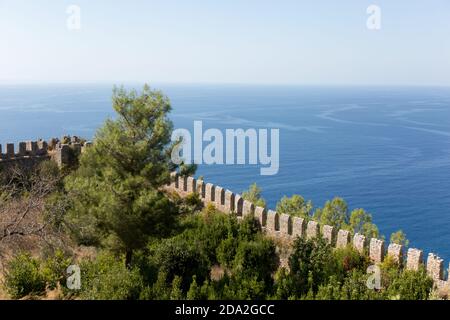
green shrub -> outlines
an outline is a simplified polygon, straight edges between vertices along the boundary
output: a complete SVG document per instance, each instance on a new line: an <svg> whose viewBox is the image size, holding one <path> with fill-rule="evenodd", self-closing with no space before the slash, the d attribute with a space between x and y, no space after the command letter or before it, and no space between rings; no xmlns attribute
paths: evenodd
<svg viewBox="0 0 450 320"><path fill-rule="evenodd" d="M280 267L277 271L274 276L274 295L269 298L273 299L277 299L286 300L291 298L290 281L289 276L289 272L284 267Z"/></svg>
<svg viewBox="0 0 450 320"><path fill-rule="evenodd" d="M187 195L185 199L185 203L192 209L192 211L200 210L202 208L203 204L198 193L191 193Z"/></svg>
<svg viewBox="0 0 450 320"><path fill-rule="evenodd" d="M201 281L207 278L209 273L209 265L207 257L202 252L195 244L187 239L180 237L176 237L161 242L151 249L150 256L150 263L158 267L160 271L167 275L166 282L171 283L177 275L182 278L181 287L185 293L188 290L194 275Z"/></svg>
<svg viewBox="0 0 450 320"><path fill-rule="evenodd" d="M302 217L306 219L310 218L311 211L313 207L311 201L306 201L302 196L298 195L294 195L290 198L285 196L277 203L276 210L278 212L288 214L292 216L297 216Z"/></svg>
<svg viewBox="0 0 450 320"><path fill-rule="evenodd" d="M228 238L222 241L216 251L217 256L217 260L220 264L222 266L226 268L230 268L234 259L236 253L236 249L238 245L237 239L236 239L232 237L228 237Z"/></svg>
<svg viewBox="0 0 450 320"><path fill-rule="evenodd" d="M423 266L417 271L407 270L403 270L398 277L392 280L392 283L387 290L387 294L391 299L408 300L424 300L428 299L431 291L433 287L433 281L427 274Z"/></svg>
<svg viewBox="0 0 450 320"><path fill-rule="evenodd" d="M223 295L222 299L229 300L263 300L266 296L266 291L267 285L264 281L259 279L257 275L251 276L246 276L238 274L231 277L230 279L225 285L223 289Z"/></svg>
<svg viewBox="0 0 450 320"><path fill-rule="evenodd" d="M72 259L67 257L61 250L57 250L54 254L46 259L42 265L41 273L47 284L49 289L55 289L59 283L61 284L65 284L66 275L67 269L71 263Z"/></svg>
<svg viewBox="0 0 450 320"><path fill-rule="evenodd" d="M261 232L260 226L258 221L251 216L247 216L239 223L238 228L237 237L239 241L250 241L255 239L256 235L257 235Z"/></svg>
<svg viewBox="0 0 450 320"><path fill-rule="evenodd" d="M167 280L167 275L165 272L161 271L158 274L156 282L153 284L150 290L149 295L149 299L154 300L169 300L170 298L171 293L172 289Z"/></svg>
<svg viewBox="0 0 450 320"><path fill-rule="evenodd" d="M307 240L298 237L293 246L293 252L289 258L289 265L291 271L289 275L290 289L291 291L289 295L299 298L305 294L310 290L316 292L319 286L327 281L332 272L335 267L335 261L329 257L332 257L332 248L322 238Z"/></svg>
<svg viewBox="0 0 450 320"><path fill-rule="evenodd" d="M46 287L46 282L44 277L40 271L40 261L31 257L30 253L20 253L8 262L6 270L4 283L7 291L10 296L15 299L21 298L30 294L40 294L44 292Z"/></svg>
<svg viewBox="0 0 450 320"><path fill-rule="evenodd" d="M194 276L188 292L187 293L187 300L200 300L201 298L201 293L200 288L197 283L196 276Z"/></svg>
<svg viewBox="0 0 450 320"><path fill-rule="evenodd" d="M342 281L346 274L354 269L366 271L370 263L367 257L358 252L355 248L351 246L346 247L337 249L333 251L333 257L335 261L335 268L334 273L338 281Z"/></svg>
<svg viewBox="0 0 450 320"><path fill-rule="evenodd" d="M243 199L251 202L256 206L262 207L266 208L266 202L264 198L262 198L261 193L262 191L260 187L255 183L249 187L249 189L242 192L242 197Z"/></svg>
<svg viewBox="0 0 450 320"><path fill-rule="evenodd" d="M129 269L125 267L124 258L118 258L111 254L107 253L103 253L93 260L83 260L80 265L81 273L81 287L80 298L90 300L117 300L138 299L143 288L143 284L142 279L137 268L133 268Z"/></svg>
<svg viewBox="0 0 450 320"><path fill-rule="evenodd" d="M233 273L249 277L252 276L259 280L263 280L267 282L267 285L272 285L272 280L271 276L276 270L278 266L278 259L275 245L272 240L261 237L261 238L251 241L240 242L233 263Z"/></svg>
<svg viewBox="0 0 450 320"><path fill-rule="evenodd" d="M175 276L172 282L172 288L170 296L170 300L183 300L184 298L184 296L182 288L181 289L182 283L182 278L178 276Z"/></svg>
<svg viewBox="0 0 450 320"><path fill-rule="evenodd" d="M354 269L348 275L344 280L342 285L341 292L341 300L369 300L382 299L382 295L377 291L368 288L367 284L367 280L369 276L365 271Z"/></svg>
<svg viewBox="0 0 450 320"><path fill-rule="evenodd" d="M390 243L394 243L397 244L405 246L403 247L408 247L409 243L409 241L406 236L406 235L402 230L398 230L397 232L392 233L390 239Z"/></svg>
<svg viewBox="0 0 450 320"><path fill-rule="evenodd" d="M235 238L238 236L239 224L235 216L221 214L216 212L210 212L207 214L197 215L186 220L185 221L186 229L179 237L183 238L194 247L197 252L202 252L208 259L211 265L218 263L216 253L217 248L219 247L222 241L230 237Z"/></svg>

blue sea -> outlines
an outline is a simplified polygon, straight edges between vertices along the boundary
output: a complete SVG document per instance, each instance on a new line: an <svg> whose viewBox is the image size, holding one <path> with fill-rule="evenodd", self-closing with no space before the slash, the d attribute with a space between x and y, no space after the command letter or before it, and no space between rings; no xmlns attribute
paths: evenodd
<svg viewBox="0 0 450 320"><path fill-rule="evenodd" d="M326 200L339 196L345 198L351 208L364 208L373 215L373 219L388 240L392 232L402 228L410 240L410 246L439 254L448 262L450 258L450 88L425 87L317 87L202 85L158 85L171 99L173 110L171 117L176 128L193 129L194 120L202 120L204 129L280 128L280 171L275 176L260 176L260 166L226 165L200 166L198 172L207 180L239 193L255 181L262 187L264 197L273 209L283 195L300 194L313 201L315 206L322 206ZM112 85L43 85L39 86L0 86L0 143L58 136L69 134L90 138L107 117L114 117L111 106Z"/></svg>

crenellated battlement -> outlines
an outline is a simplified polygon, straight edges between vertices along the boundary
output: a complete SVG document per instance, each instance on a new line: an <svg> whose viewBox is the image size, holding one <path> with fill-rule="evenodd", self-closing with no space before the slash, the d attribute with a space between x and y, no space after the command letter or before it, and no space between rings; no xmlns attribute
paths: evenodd
<svg viewBox="0 0 450 320"><path fill-rule="evenodd" d="M257 206L226 189L191 177L184 177L172 174L173 181L168 187L182 196L196 191L205 204L213 203L219 211L235 214L239 220L248 215L253 215L268 236L291 243L298 237L309 239L322 236L332 247L341 248L351 245L362 254L367 254L373 263L377 264L383 262L385 257L389 257L399 264L404 266L408 270L417 270L423 265L426 269L428 274L434 281L437 287L450 286L450 280L444 271L444 261L434 253L429 254L426 263L423 258L423 251L415 248L409 248L405 258L403 246L392 243L386 247L384 240L375 238L369 239L359 233L353 234L348 230L336 230L335 226L322 225L311 219L307 221L303 218L290 216L284 213L280 213Z"/></svg>
<svg viewBox="0 0 450 320"><path fill-rule="evenodd" d="M43 140L20 142L16 145L12 143L6 143L4 150L2 145L0 143L0 167L9 166L18 163L27 165L28 164L32 165L37 162L50 159L56 162L61 167L70 164L74 156L82 153L91 143L83 140L75 136L65 136L60 139L56 138L53 138L48 141Z"/></svg>

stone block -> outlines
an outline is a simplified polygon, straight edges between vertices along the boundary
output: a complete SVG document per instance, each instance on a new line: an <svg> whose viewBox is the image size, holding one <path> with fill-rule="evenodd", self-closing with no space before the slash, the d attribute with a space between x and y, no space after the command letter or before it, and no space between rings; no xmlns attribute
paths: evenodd
<svg viewBox="0 0 450 320"><path fill-rule="evenodd" d="M334 227L329 225L324 225L322 228L322 236L328 244L333 245L334 243L335 238L334 231Z"/></svg>
<svg viewBox="0 0 450 320"><path fill-rule="evenodd" d="M187 176L187 181L186 192L188 193L192 193L196 192L196 179L190 176L188 178Z"/></svg>
<svg viewBox="0 0 450 320"><path fill-rule="evenodd" d="M260 224L261 227L266 227L267 223L267 212L265 208L257 206L256 208L255 206L255 217Z"/></svg>
<svg viewBox="0 0 450 320"><path fill-rule="evenodd" d="M292 230L292 236L295 238L300 237L300 238L304 237L306 226L305 219L300 217L293 217L292 221L293 219L292 225L293 223Z"/></svg>
<svg viewBox="0 0 450 320"><path fill-rule="evenodd" d="M247 200L244 200L243 205L243 214L244 218L245 216L254 215L255 207L253 203Z"/></svg>
<svg viewBox="0 0 450 320"><path fill-rule="evenodd" d="M380 263L382 262L384 258L385 248L384 242L385 241L373 238L370 240L369 251L370 259L375 263Z"/></svg>
<svg viewBox="0 0 450 320"><path fill-rule="evenodd" d="M235 211L235 194L229 190L226 190L225 193L225 198L224 209L225 213L231 213Z"/></svg>
<svg viewBox="0 0 450 320"><path fill-rule="evenodd" d="M315 221L309 221L307 225L306 232L306 239L312 239L318 237L319 233L319 224Z"/></svg>
<svg viewBox="0 0 450 320"><path fill-rule="evenodd" d="M27 152L31 155L36 155L36 154L38 150L38 146L36 141L28 141L26 142L27 146Z"/></svg>
<svg viewBox="0 0 450 320"><path fill-rule="evenodd" d="M403 246L398 244L392 243L390 245L389 243L387 255L392 258L395 262L399 263L399 264L403 262Z"/></svg>
<svg viewBox="0 0 450 320"><path fill-rule="evenodd" d="M292 219L290 215L282 213L279 218L280 230L280 236L284 238L290 238L290 237L292 234Z"/></svg>
<svg viewBox="0 0 450 320"><path fill-rule="evenodd" d="M440 280L444 280L444 261L438 256L432 253L428 254L426 270L427 268L427 274L436 282Z"/></svg>
<svg viewBox="0 0 450 320"><path fill-rule="evenodd" d="M338 232L337 236L336 247L339 248L345 248L350 242L350 238L351 236L349 231L347 230L340 229Z"/></svg>
<svg viewBox="0 0 450 320"><path fill-rule="evenodd" d="M353 245L356 250L361 253L364 253L365 247L366 237L363 235L358 233L354 235L353 241Z"/></svg>
<svg viewBox="0 0 450 320"><path fill-rule="evenodd" d="M196 191L199 195L201 199L205 199L206 195L206 188L205 190L206 185L204 181L202 180L197 180L196 183Z"/></svg>
<svg viewBox="0 0 450 320"><path fill-rule="evenodd" d="M407 254L406 269L411 270L415 270L415 271L419 270L419 268L423 263L423 251L415 248L409 248Z"/></svg>
<svg viewBox="0 0 450 320"><path fill-rule="evenodd" d="M239 217L243 215L243 209L244 199L239 195L235 195L235 211L237 216L239 216Z"/></svg>
<svg viewBox="0 0 450 320"><path fill-rule="evenodd" d="M205 201L209 203L214 203L215 201L215 187L213 184L209 183L208 182L205 186Z"/></svg>
<svg viewBox="0 0 450 320"><path fill-rule="evenodd" d="M216 186L215 189L215 200L216 208L221 211L225 210L224 209L225 199L225 191L222 187L218 186Z"/></svg>
<svg viewBox="0 0 450 320"><path fill-rule="evenodd" d="M187 177L185 176L179 176L178 178L179 182L178 183L178 187L179 191L186 192L187 192Z"/></svg>
<svg viewBox="0 0 450 320"><path fill-rule="evenodd" d="M277 231L279 231L279 218L278 213L272 210L268 210L267 215L266 228L266 232L270 234L276 234Z"/></svg>
<svg viewBox="0 0 450 320"><path fill-rule="evenodd" d="M8 143L6 146L6 157L9 158L14 158L15 156L15 151L14 144Z"/></svg>
<svg viewBox="0 0 450 320"><path fill-rule="evenodd" d="M27 147L26 142L20 142L19 145L19 152L18 152L20 156L25 156L27 152Z"/></svg>

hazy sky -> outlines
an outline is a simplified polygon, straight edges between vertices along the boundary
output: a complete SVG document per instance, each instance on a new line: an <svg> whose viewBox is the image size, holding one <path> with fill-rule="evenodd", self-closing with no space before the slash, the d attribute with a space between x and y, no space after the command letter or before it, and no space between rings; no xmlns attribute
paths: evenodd
<svg viewBox="0 0 450 320"><path fill-rule="evenodd" d="M450 85L450 0L311 0L307 1L295 0L207 0L162 0L158 1L140 0L0 0L0 83L111 82L117 83L136 82L252 83L279 84L351 84ZM369 15L365 12L371 3L381 7L381 31L370 30L365 26ZM67 27L67 7L73 4L81 8L81 30L71 32Z"/></svg>

